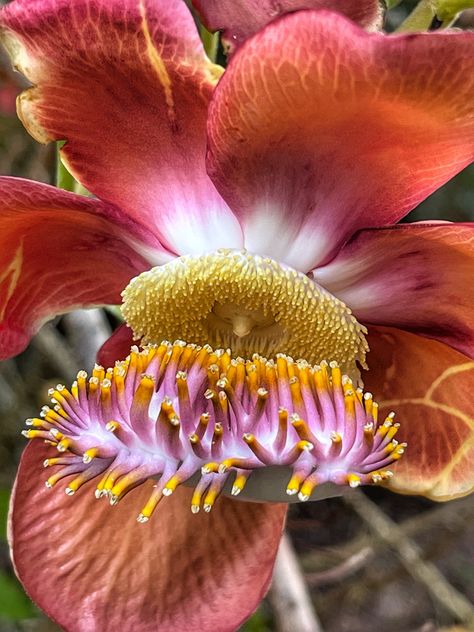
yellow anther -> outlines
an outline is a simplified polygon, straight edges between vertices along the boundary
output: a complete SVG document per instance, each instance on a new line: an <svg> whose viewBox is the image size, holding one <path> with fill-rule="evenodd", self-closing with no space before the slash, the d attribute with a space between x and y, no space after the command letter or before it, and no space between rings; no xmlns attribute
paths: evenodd
<svg viewBox="0 0 474 632"><path fill-rule="evenodd" d="M299 491L304 478L301 474L295 472L290 479L287 485L286 491L287 495L296 495Z"/></svg>
<svg viewBox="0 0 474 632"><path fill-rule="evenodd" d="M215 473L217 473L219 469L219 463L215 462L210 462L206 464L201 468L202 474Z"/></svg>
<svg viewBox="0 0 474 632"><path fill-rule="evenodd" d="M121 427L120 423L116 421L112 420L108 422L105 427L107 431L111 432L115 432L119 430Z"/></svg>
<svg viewBox="0 0 474 632"><path fill-rule="evenodd" d="M161 412L166 418L170 424L176 427L179 426L179 417L176 413L172 404L171 400L166 396L161 403Z"/></svg>
<svg viewBox="0 0 474 632"><path fill-rule="evenodd" d="M171 495L182 481L179 476L175 475L169 479L166 484L163 490L163 495L167 496Z"/></svg>
<svg viewBox="0 0 474 632"><path fill-rule="evenodd" d="M81 475L80 475L68 483L68 485L65 490L65 494L72 496L87 480L85 476Z"/></svg>
<svg viewBox="0 0 474 632"><path fill-rule="evenodd" d="M361 478L357 475L352 473L347 475L347 482L350 487L353 488L359 487L361 483Z"/></svg>
<svg viewBox="0 0 474 632"><path fill-rule="evenodd" d="M65 438L60 440L56 447L59 452L66 452L72 444L72 442L67 438Z"/></svg>
<svg viewBox="0 0 474 632"><path fill-rule="evenodd" d="M92 372L92 376L100 382L104 379L105 375L105 370L103 369L105 368L100 365L96 364L94 367Z"/></svg>
<svg viewBox="0 0 474 632"><path fill-rule="evenodd" d="M232 496L236 496L240 494L244 488L246 484L251 472L242 472L237 475L234 481L231 492Z"/></svg>
<svg viewBox="0 0 474 632"><path fill-rule="evenodd" d="M369 442L373 442L374 434L374 427L372 421L364 426L364 439Z"/></svg>
<svg viewBox="0 0 474 632"><path fill-rule="evenodd" d="M219 490L214 489L211 487L207 493L204 499L204 510L208 513L210 512L219 494Z"/></svg>
<svg viewBox="0 0 474 632"><path fill-rule="evenodd" d="M398 424L393 424L392 426L388 428L385 436L391 441L398 431L400 426L400 424L396 423Z"/></svg>
<svg viewBox="0 0 474 632"><path fill-rule="evenodd" d="M296 414L291 415L291 424L295 430L301 440L312 443L313 444L316 440L314 436L309 428L308 424L303 420Z"/></svg>
<svg viewBox="0 0 474 632"><path fill-rule="evenodd" d="M141 376L139 385L133 397L133 402L144 406L148 405L154 392L155 384L155 380L150 376L145 374Z"/></svg>
<svg viewBox="0 0 474 632"><path fill-rule="evenodd" d="M202 493L199 489L195 489L192 497L191 504L191 509L192 513L196 514L199 512L201 504L202 498Z"/></svg>
<svg viewBox="0 0 474 632"><path fill-rule="evenodd" d="M378 416L379 406L377 402L373 401L372 406L372 417L375 423L377 423L378 420Z"/></svg>
<svg viewBox="0 0 474 632"><path fill-rule="evenodd" d="M89 397L90 397L96 394L99 388L99 380L95 377L91 377L89 380Z"/></svg>
<svg viewBox="0 0 474 632"><path fill-rule="evenodd" d="M317 485L317 480L315 476L312 476L305 480L302 485L299 492L299 499L304 502L308 500Z"/></svg>
<svg viewBox="0 0 474 632"><path fill-rule="evenodd" d="M149 519L153 513L161 499L162 499L163 495L155 489L146 504L141 511L136 520L140 523L146 523Z"/></svg>
<svg viewBox="0 0 474 632"><path fill-rule="evenodd" d="M344 397L344 402L346 414L346 417L350 419L355 419L355 393L351 390L347 390Z"/></svg>
<svg viewBox="0 0 474 632"><path fill-rule="evenodd" d="M334 389L337 389L341 388L342 384L342 372L339 366L334 362L330 362L332 384Z"/></svg>
<svg viewBox="0 0 474 632"><path fill-rule="evenodd" d="M44 431L38 430L26 429L28 430L22 430L21 433L25 438L30 439L38 438L43 436Z"/></svg>
<svg viewBox="0 0 474 632"><path fill-rule="evenodd" d="M406 442L399 445L399 446L395 448L391 454L391 458L395 460L399 460L403 455L407 446Z"/></svg>
<svg viewBox="0 0 474 632"><path fill-rule="evenodd" d="M83 463L87 464L91 462L94 458L98 456L99 452L99 448L93 448L86 450L83 455Z"/></svg>
<svg viewBox="0 0 474 632"><path fill-rule="evenodd" d="M373 397L371 393L367 392L363 395L363 399L365 410L367 416L371 416L373 407Z"/></svg>

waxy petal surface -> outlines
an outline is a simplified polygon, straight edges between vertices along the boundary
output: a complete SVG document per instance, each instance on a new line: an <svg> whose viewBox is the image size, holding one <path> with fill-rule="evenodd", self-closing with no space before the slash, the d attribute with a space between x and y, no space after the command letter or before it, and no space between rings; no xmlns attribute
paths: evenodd
<svg viewBox="0 0 474 632"><path fill-rule="evenodd" d="M462 224L442 223L438 224L417 223L362 231L349 241L331 263L312 272L314 279L349 306L358 320L365 323L395 326L440 340L469 356L474 358L474 223Z"/></svg>
<svg viewBox="0 0 474 632"><path fill-rule="evenodd" d="M21 179L3 177L0 181L0 358L6 358L22 351L41 324L55 315L79 307L119 303L121 291L131 278L149 267L148 261L139 253L141 229L129 220L124 223L116 209L99 201L76 195L45 185Z"/></svg>
<svg viewBox="0 0 474 632"><path fill-rule="evenodd" d="M117 328L99 349L97 353L97 362L104 367L113 367L116 361L126 358L130 352L131 346L138 343L134 339L132 329L125 324L121 324Z"/></svg>
<svg viewBox="0 0 474 632"><path fill-rule="evenodd" d="M390 483L390 488L401 493L424 495L434 500L443 501L469 494L474 488L474 402L472 396L474 385L474 361L441 343L393 328L373 327L369 329L369 342L371 351L368 357L369 371L363 375L365 387L371 390L379 404L382 417L393 410L401 426L396 438L408 443L405 453L396 466L390 466L395 475Z"/></svg>
<svg viewBox="0 0 474 632"><path fill-rule="evenodd" d="M232 59L211 103L209 128L210 142L209 171L220 191L242 221L246 248L274 257L304 271L327 262L357 229L393 223L474 159L474 76L469 70L474 52L474 33L465 32L391 36L367 33L342 16L324 11L302 11L278 19L246 42Z"/></svg>
<svg viewBox="0 0 474 632"><path fill-rule="evenodd" d="M19 116L37 141L68 140L61 154L75 177L98 197L112 202L157 235L166 247L178 254L220 246L241 246L241 232L238 222L217 193L205 170L206 122L208 103L222 69L210 63L205 54L192 17L183 0L16 0L0 13L3 40L15 64L36 87L24 92L19 101Z"/></svg>
<svg viewBox="0 0 474 632"><path fill-rule="evenodd" d="M271 21L287 13L305 9L329 9L340 13L367 28L376 28L381 22L381 6L377 0L284 0L277 3L273 0L192 0L207 28L212 31L223 31L223 40L232 52L250 36L254 34Z"/></svg>
<svg viewBox="0 0 474 632"><path fill-rule="evenodd" d="M29 595L52 618L70 632L113 631L124 628L138 632L170 632L188 630L231 632L254 610L267 590L286 514L286 505L249 503L220 498L211 513L192 515L190 508L192 490L180 487L170 498L165 498L151 521L143 526L134 520L152 491L152 481L134 490L113 508L104 500L95 500L91 487L80 489L71 499L60 489L47 490L42 480L41 462L51 451L31 444L23 454L12 502L10 517L10 536L16 570Z"/></svg>

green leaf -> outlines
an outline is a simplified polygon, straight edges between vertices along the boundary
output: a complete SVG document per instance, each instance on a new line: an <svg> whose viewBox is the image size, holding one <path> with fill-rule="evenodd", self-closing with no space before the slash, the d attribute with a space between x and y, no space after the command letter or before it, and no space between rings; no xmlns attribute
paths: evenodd
<svg viewBox="0 0 474 632"><path fill-rule="evenodd" d="M414 9L396 30L396 32L417 32L428 31L436 14L435 8L433 2L430 0L421 0Z"/></svg>
<svg viewBox="0 0 474 632"><path fill-rule="evenodd" d="M75 184L76 182L74 178L67 169L63 163L60 154L60 150L64 143L62 141L57 143L56 164L56 183L57 187L67 191L74 191Z"/></svg>
<svg viewBox="0 0 474 632"><path fill-rule="evenodd" d="M64 140L57 143L56 158L56 186L61 189L79 194L79 195L90 196L90 192L79 182L72 175L64 164L60 154L60 150L64 144Z"/></svg>
<svg viewBox="0 0 474 632"><path fill-rule="evenodd" d="M465 10L474 8L474 0L435 0L436 15L440 21L450 23L455 20L459 13Z"/></svg>
<svg viewBox="0 0 474 632"><path fill-rule="evenodd" d="M33 604L27 597L18 581L14 578L9 576L0 571L0 619L18 620L31 618L36 616L36 610Z"/></svg>
<svg viewBox="0 0 474 632"><path fill-rule="evenodd" d="M7 541L7 523L9 500L10 494L9 490L5 489L0 489L0 541Z"/></svg>
<svg viewBox="0 0 474 632"><path fill-rule="evenodd" d="M394 8L399 5L402 1L403 0L385 0L385 4L388 10L390 10Z"/></svg>
<svg viewBox="0 0 474 632"><path fill-rule="evenodd" d="M199 27L200 36L204 46L207 55L211 61L215 63L217 57L219 42L219 32L212 33L207 30L201 23Z"/></svg>

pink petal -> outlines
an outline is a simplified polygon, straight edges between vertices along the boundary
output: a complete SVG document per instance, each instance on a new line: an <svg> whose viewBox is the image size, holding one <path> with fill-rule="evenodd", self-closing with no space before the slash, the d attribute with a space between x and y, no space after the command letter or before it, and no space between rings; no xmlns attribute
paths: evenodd
<svg viewBox="0 0 474 632"><path fill-rule="evenodd" d="M210 142L209 170L220 191L239 217L244 230L245 244L250 250L267 254L305 271L326 262L357 229L393 223L474 159L474 83L470 69L474 51L474 33L458 32L392 36L369 34L341 16L323 11L296 12L276 21L247 41L232 59L211 103L209 128Z"/></svg>
<svg viewBox="0 0 474 632"><path fill-rule="evenodd" d="M31 337L44 322L55 315L80 306L120 303L120 293L131 277L148 268L150 263L136 250L146 247L141 243L142 230L135 227L132 221L120 222L120 216L114 208L101 202L62 191L49 186L21 179L0 178L0 343L0 358L6 358L23 350Z"/></svg>
<svg viewBox="0 0 474 632"><path fill-rule="evenodd" d="M12 77L4 71L4 69L0 67L0 115L9 117L15 115L16 109L16 95L18 91L18 87Z"/></svg>
<svg viewBox="0 0 474 632"><path fill-rule="evenodd" d="M381 6L377 0L282 0L277 3L272 0L192 0L207 28L212 31L223 31L223 40L231 51L235 50L248 38L274 19L287 13L303 9L329 9L340 13L367 28L375 28L379 26L381 19Z"/></svg>
<svg viewBox="0 0 474 632"><path fill-rule="evenodd" d="M145 525L136 523L136 516L153 489L152 481L134 490L115 507L95 499L91 487L81 488L71 499L58 488L46 490L41 475L41 462L50 451L30 444L23 454L11 507L10 520L10 537L16 571L31 598L54 620L70 632L130 630L137 632L190 630L232 632L256 607L267 589L286 514L286 505L249 503L220 498L210 514L192 515L190 508L192 489L180 488L169 498L165 498L151 521Z"/></svg>
<svg viewBox="0 0 474 632"><path fill-rule="evenodd" d="M220 246L241 246L241 232L238 222L222 200L205 172L206 120L208 104L215 84L223 70L206 59L192 16L182 0L42 0L17 0L1 11L0 24L5 30L3 38L14 63L36 87L23 93L19 102L19 115L30 133L40 142L67 139L62 154L73 174L94 194L117 205L154 232L169 249L180 254Z"/></svg>
<svg viewBox="0 0 474 632"><path fill-rule="evenodd" d="M113 367L116 361L126 358L130 351L131 346L134 344L133 331L125 324L123 324L118 327L103 345L102 345L97 354L97 362L104 367Z"/></svg>
<svg viewBox="0 0 474 632"><path fill-rule="evenodd" d="M392 328L371 327L369 338L371 352L369 356L369 372L364 375L365 386L371 389L380 405L382 417L393 410L401 425L397 438L408 443L406 451L395 467L390 467L395 474L390 484L391 489L402 493L421 494L438 501L447 500L474 492L474 401L472 395L474 387L474 362L465 356L441 343Z"/></svg>
<svg viewBox="0 0 474 632"><path fill-rule="evenodd" d="M330 264L313 271L314 279L347 304L362 322L395 326L439 340L474 358L474 224L448 224L431 225L423 223L401 225L389 228L361 231L347 244Z"/></svg>

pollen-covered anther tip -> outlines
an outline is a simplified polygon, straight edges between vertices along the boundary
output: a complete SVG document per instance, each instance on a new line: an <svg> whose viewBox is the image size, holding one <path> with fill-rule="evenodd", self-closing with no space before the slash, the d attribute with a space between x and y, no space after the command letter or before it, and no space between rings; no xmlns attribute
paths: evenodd
<svg viewBox="0 0 474 632"><path fill-rule="evenodd" d="M352 488L356 488L360 486L361 484L361 479L358 475L354 474L349 474L347 477L347 481L350 487Z"/></svg>
<svg viewBox="0 0 474 632"><path fill-rule="evenodd" d="M231 357L230 350L177 342L131 349L130 356L112 369L94 368L94 376L88 381L81 375L72 390L61 389L62 406L43 408L39 417L31 419L26 437L44 440L58 451L42 463L52 473L45 484L49 489L62 479L67 480L66 494L72 497L82 486L91 487L96 498L106 498L112 507L135 488L151 480L155 481L148 500L136 519L143 524L149 520L160 502L173 494L178 486L192 480L195 486L191 504L191 513L209 512L222 492L237 496L244 491L248 478L252 476L252 494L259 489L259 472L269 467L285 468L292 473L288 484L280 490L280 499L309 501L315 487L328 483L353 487L387 482L393 476L388 467L403 456L407 444L394 439L399 427L390 413L381 424L376 417L377 406L371 394L367 396L342 374L337 364L322 361L316 366L280 353L272 361L256 353L249 359Z"/></svg>
<svg viewBox="0 0 474 632"><path fill-rule="evenodd" d="M86 450L83 455L82 460L84 464L88 464L92 462L92 461L99 453L99 449L97 448L92 448L87 450Z"/></svg>
<svg viewBox="0 0 474 632"><path fill-rule="evenodd" d="M149 521L149 517L144 515L145 514L140 513L137 517L136 521L139 523L143 524L148 522Z"/></svg>

